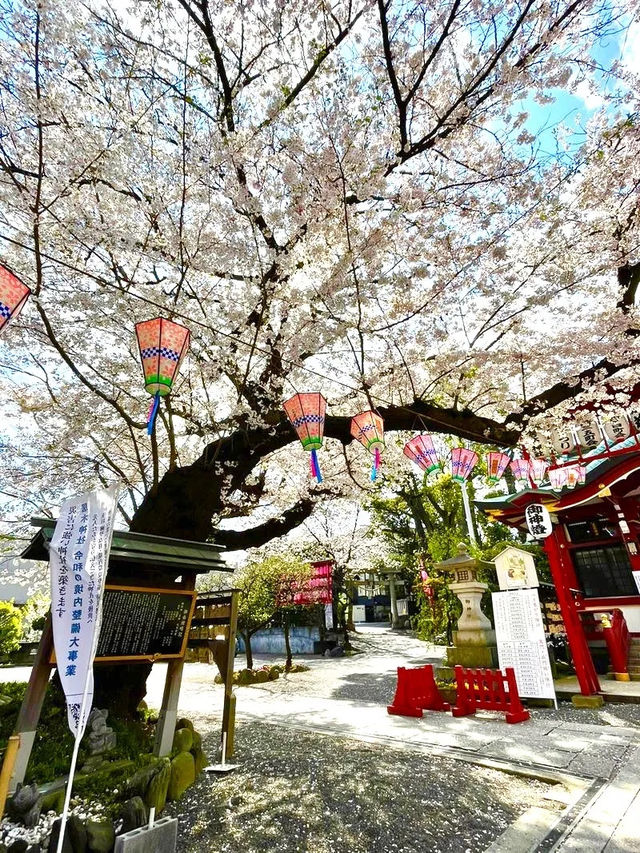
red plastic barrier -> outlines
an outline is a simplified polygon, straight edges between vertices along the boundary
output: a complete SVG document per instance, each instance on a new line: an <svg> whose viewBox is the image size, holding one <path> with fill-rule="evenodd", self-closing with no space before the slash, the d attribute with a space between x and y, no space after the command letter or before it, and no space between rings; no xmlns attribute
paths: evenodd
<svg viewBox="0 0 640 853"><path fill-rule="evenodd" d="M529 712L523 708L517 689L514 670L507 667L504 674L499 670L466 669L461 666L455 666L457 696L456 703L452 710L453 717L458 717L473 714L478 709L504 711L507 723L515 723L527 720L530 716ZM508 690L504 689L506 681Z"/></svg>
<svg viewBox="0 0 640 853"><path fill-rule="evenodd" d="M398 667L397 672L398 677L396 691L392 705L386 707L389 714L418 717L422 717L422 710L449 710L450 705L443 700L436 685L432 665L427 665L422 667L412 668Z"/></svg>

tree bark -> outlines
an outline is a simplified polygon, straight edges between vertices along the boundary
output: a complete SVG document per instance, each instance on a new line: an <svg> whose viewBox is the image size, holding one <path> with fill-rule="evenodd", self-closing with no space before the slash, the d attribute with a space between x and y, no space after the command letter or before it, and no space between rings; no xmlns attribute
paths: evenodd
<svg viewBox="0 0 640 853"><path fill-rule="evenodd" d="M245 644L245 651L247 667L249 669L253 669L253 656L251 644L251 633L247 631L248 632L240 632L242 637Z"/></svg>
<svg viewBox="0 0 640 853"><path fill-rule="evenodd" d="M292 664L292 653L290 641L290 615L285 611L283 615L283 625L286 655L285 670L290 671Z"/></svg>

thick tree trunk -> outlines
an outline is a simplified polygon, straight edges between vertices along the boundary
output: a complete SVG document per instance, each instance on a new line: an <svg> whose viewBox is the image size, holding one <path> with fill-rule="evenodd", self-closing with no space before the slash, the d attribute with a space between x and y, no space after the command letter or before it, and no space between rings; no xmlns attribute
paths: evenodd
<svg viewBox="0 0 640 853"><path fill-rule="evenodd" d="M292 664L292 653L290 641L290 621L288 613L285 612L283 622L284 637L285 643L286 655L285 670L290 671Z"/></svg>

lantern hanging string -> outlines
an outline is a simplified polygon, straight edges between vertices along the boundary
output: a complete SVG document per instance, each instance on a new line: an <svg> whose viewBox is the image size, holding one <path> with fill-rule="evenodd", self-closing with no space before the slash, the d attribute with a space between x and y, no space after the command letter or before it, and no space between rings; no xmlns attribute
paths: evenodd
<svg viewBox="0 0 640 853"><path fill-rule="evenodd" d="M323 482L316 450L312 449L310 458L310 462L311 474L316 480L319 484Z"/></svg>
<svg viewBox="0 0 640 853"><path fill-rule="evenodd" d="M157 414L159 406L160 398L159 392L156 392L151 403L148 416L147 423L147 433L150 437L152 435Z"/></svg>

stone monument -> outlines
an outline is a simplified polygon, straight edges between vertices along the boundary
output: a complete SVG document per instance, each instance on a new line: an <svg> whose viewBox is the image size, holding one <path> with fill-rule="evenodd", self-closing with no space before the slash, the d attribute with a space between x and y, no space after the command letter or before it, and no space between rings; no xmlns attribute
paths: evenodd
<svg viewBox="0 0 640 853"><path fill-rule="evenodd" d="M456 594L462 605L462 613L458 621L457 630L453 632L453 646L447 649L445 666L440 669L439 675L445 678L454 677L453 666L458 665L476 668L498 668L498 660L495 634L490 621L482 611L480 605L483 594L488 591L488 585L478 580L478 562L467 553L465 544L459 543L457 556L433 565L440 572L452 575L452 580L449 584L449 589Z"/></svg>

